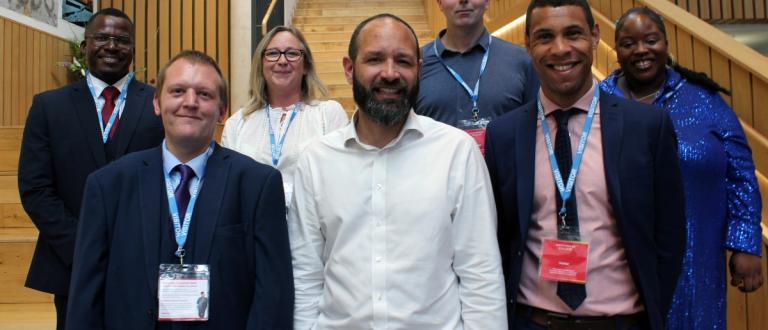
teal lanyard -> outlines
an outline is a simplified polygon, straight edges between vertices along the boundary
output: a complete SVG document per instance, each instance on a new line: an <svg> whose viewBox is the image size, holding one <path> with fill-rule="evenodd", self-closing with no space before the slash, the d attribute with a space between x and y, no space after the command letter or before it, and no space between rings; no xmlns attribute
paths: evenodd
<svg viewBox="0 0 768 330"><path fill-rule="evenodd" d="M116 120L119 110L120 106L124 103L127 96L127 89L134 76L133 72L128 74L128 77L124 85L124 91L121 92L110 117L105 128L102 115L102 110L106 103L102 107L102 109L98 109L97 113L102 136L103 143L106 144L109 137L109 133ZM101 95L96 95L95 88L92 83L90 79L90 75L89 71L86 71L86 81L89 88L91 95L96 99Z"/></svg>
<svg viewBox="0 0 768 330"><path fill-rule="evenodd" d="M269 104L265 110L265 111L269 137L270 139L270 145L272 161L273 166L276 167L279 161L288 131L298 112L301 106L301 102L295 104L286 127L285 132L280 138L278 142L275 136L275 133L271 124L271 117L270 113L272 108Z"/></svg>
<svg viewBox="0 0 768 330"><path fill-rule="evenodd" d="M473 114L473 120L479 120L479 110L477 104L479 97L479 89L480 81L484 73L489 56L492 41L492 37L489 33L488 40L489 38L488 45L485 50L481 63L480 72L474 88L474 90L470 88L460 75L445 62L438 53L437 48L437 44L439 41L439 36L433 43L434 54L445 68L449 71L453 77L465 90L468 94L473 104L472 112Z"/></svg>
<svg viewBox="0 0 768 330"><path fill-rule="evenodd" d="M186 242L194 208L200 189L202 185L203 173L196 173L198 180L192 180L190 188L190 198L182 225L179 213L178 205L175 198L174 189L169 173L164 173L167 197L169 205L169 209L174 227L174 232L177 248L175 255L181 259L183 264L183 259L185 252L184 246ZM213 151L215 143L211 142L206 152L206 158L210 157Z"/></svg>
<svg viewBox="0 0 768 330"><path fill-rule="evenodd" d="M573 188L576 176L579 170L581 161L582 160L587 140L595 114L599 98L599 89L596 83L594 83L594 94L590 105L576 152L568 178L568 182L564 184L554 151L549 128L545 118L544 112L540 96L537 100L538 116L542 124L543 133L550 163L551 170L559 193L562 200L562 206L558 213L561 218L564 218L566 211L566 203L572 195Z"/></svg>

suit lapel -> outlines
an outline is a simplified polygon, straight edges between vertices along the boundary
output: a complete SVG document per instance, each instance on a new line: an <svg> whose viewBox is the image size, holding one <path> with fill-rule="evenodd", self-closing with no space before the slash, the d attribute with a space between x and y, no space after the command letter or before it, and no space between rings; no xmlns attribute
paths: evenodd
<svg viewBox="0 0 768 330"><path fill-rule="evenodd" d="M529 106L521 110L526 112L523 119L518 125L515 130L516 138L516 155L517 173L515 173L518 183L516 188L519 199L518 208L518 215L521 235L527 235L531 212L533 199L535 168L535 154L537 123L537 114L535 110L535 106Z"/></svg>
<svg viewBox="0 0 768 330"><path fill-rule="evenodd" d="M209 256L214 233L219 219L220 209L226 186L229 168L229 156L223 154L221 147L216 145L213 153L208 160L205 169L204 181L197 202L195 206L192 220L196 227L196 236L194 242L194 251L195 259L204 263L208 263Z"/></svg>
<svg viewBox="0 0 768 330"><path fill-rule="evenodd" d="M603 93L600 98L600 115L602 139L603 151L603 162L607 187L611 204L617 219L621 219L622 210L621 205L621 189L619 175L619 171L621 147L623 139L623 112L612 98L608 97Z"/></svg>
<svg viewBox="0 0 768 330"><path fill-rule="evenodd" d="M126 102L119 120L117 130L114 135L116 139L117 145L116 155L121 155L125 154L129 143L133 135L142 115L146 112L143 108L145 104L145 96L146 90L144 85L138 83L134 78L128 87L127 92Z"/></svg>
<svg viewBox="0 0 768 330"><path fill-rule="evenodd" d="M101 138L100 126L96 112L96 107L92 96L84 79L79 81L72 86L72 100L80 129L88 146L92 153L96 162L100 166L106 165L106 159L103 142Z"/></svg>
<svg viewBox="0 0 768 330"><path fill-rule="evenodd" d="M153 149L152 153L144 161L143 167L139 169L139 185L141 213L141 221L143 236L143 245L145 257L145 269L150 288L153 295L157 295L158 268L159 262L161 221L168 218L167 206L167 199L164 193L164 184L162 162L162 152L160 147Z"/></svg>

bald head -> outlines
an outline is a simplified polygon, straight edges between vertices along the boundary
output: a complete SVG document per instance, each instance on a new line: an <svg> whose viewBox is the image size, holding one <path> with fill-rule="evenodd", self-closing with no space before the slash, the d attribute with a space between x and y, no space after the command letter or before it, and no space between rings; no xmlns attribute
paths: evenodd
<svg viewBox="0 0 768 330"><path fill-rule="evenodd" d="M411 34L418 60L422 59L419 49L418 39L412 27L406 22L397 16L387 13L383 13L368 18L359 23L352 34L348 50L348 57L354 62L357 57L359 49L359 39L361 32L373 22L383 20L389 21L393 23L400 24L407 28Z"/></svg>

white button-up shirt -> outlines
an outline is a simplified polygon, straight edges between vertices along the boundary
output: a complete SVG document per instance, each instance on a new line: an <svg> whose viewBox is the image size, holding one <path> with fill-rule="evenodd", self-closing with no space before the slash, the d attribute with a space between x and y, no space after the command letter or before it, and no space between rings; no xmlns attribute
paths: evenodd
<svg viewBox="0 0 768 330"><path fill-rule="evenodd" d="M486 166L475 142L465 132L411 112L400 134L382 149L363 144L358 137L353 123L312 143L300 157L294 179L295 195L288 217L295 281L295 329L507 329L507 324L503 278L496 236L496 211Z"/></svg>

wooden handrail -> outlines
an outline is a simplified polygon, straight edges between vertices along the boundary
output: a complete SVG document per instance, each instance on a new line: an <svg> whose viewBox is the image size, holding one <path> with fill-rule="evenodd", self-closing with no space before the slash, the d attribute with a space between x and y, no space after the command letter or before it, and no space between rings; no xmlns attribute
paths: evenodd
<svg viewBox="0 0 768 330"><path fill-rule="evenodd" d="M671 2L664 0L638 0L638 2L645 5L661 14L664 18L689 33L697 39L729 59L737 63L755 75L768 82L768 58L762 55L751 48L737 41L730 36L711 25L699 19L695 16Z"/></svg>
<svg viewBox="0 0 768 330"><path fill-rule="evenodd" d="M270 4L261 22L261 25L262 35L266 35L268 31L267 30L267 23L277 2L277 0L271 0Z"/></svg>

